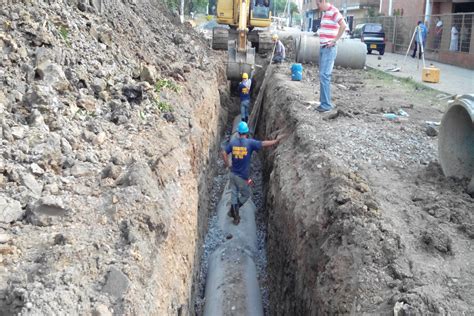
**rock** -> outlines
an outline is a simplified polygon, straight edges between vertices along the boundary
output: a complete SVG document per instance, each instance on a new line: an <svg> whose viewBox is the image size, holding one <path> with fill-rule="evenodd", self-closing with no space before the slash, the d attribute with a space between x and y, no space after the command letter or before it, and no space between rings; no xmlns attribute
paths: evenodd
<svg viewBox="0 0 474 316"><path fill-rule="evenodd" d="M171 123L175 123L176 121L175 117L171 112L167 112L163 114L163 118L168 122Z"/></svg>
<svg viewBox="0 0 474 316"><path fill-rule="evenodd" d="M34 194L38 196L40 196L43 189L43 185L39 183L33 175L29 173L25 173L21 175L21 183L25 186Z"/></svg>
<svg viewBox="0 0 474 316"><path fill-rule="evenodd" d="M90 0L90 5L95 9L98 14L101 14L103 11L103 0Z"/></svg>
<svg viewBox="0 0 474 316"><path fill-rule="evenodd" d="M56 217L60 217L64 216L68 213L68 209L65 208L62 202L59 198L52 196L47 196L49 197L44 197L38 200L32 205L28 206L28 209L26 213L26 218L29 223L33 225L42 226L46 226L51 225Z"/></svg>
<svg viewBox="0 0 474 316"><path fill-rule="evenodd" d="M45 62L37 66L36 71L37 78L43 81L43 84L47 86L51 86L57 90L62 92L68 89L69 83L63 71L61 66L53 63L49 63Z"/></svg>
<svg viewBox="0 0 474 316"><path fill-rule="evenodd" d="M9 125L8 125L4 122L2 122L2 137L6 140L12 142L14 141L14 137L13 137L11 129Z"/></svg>
<svg viewBox="0 0 474 316"><path fill-rule="evenodd" d="M80 97L77 102L77 106L80 108L82 108L89 112L95 112L96 110L96 104L95 99L88 97Z"/></svg>
<svg viewBox="0 0 474 316"><path fill-rule="evenodd" d="M428 136L432 137L436 137L438 134L438 132L435 127L434 127L430 125L427 126L425 131Z"/></svg>
<svg viewBox="0 0 474 316"><path fill-rule="evenodd" d="M141 103L143 96L143 88L140 86L127 85L122 88L122 93L126 98L128 102L133 103L137 103L137 104Z"/></svg>
<svg viewBox="0 0 474 316"><path fill-rule="evenodd" d="M144 162L134 162L130 167L127 173L116 181L118 185L133 186L138 186L143 194L153 197L157 196L159 191L157 184L153 177L153 173L150 167Z"/></svg>
<svg viewBox="0 0 474 316"><path fill-rule="evenodd" d="M28 118L29 125L33 127L36 127L42 131L47 132L49 132L49 127L45 124L43 115L42 115L38 109L33 109L31 112L30 116Z"/></svg>
<svg viewBox="0 0 474 316"><path fill-rule="evenodd" d="M37 164L36 163L32 163L30 166L31 172L35 175L40 175L44 174L44 170Z"/></svg>
<svg viewBox="0 0 474 316"><path fill-rule="evenodd" d="M474 176L473 176L467 188L467 193L473 197L474 197Z"/></svg>
<svg viewBox="0 0 474 316"><path fill-rule="evenodd" d="M51 194L55 194L59 193L59 187L57 183L50 183L45 185L43 191L44 192Z"/></svg>
<svg viewBox="0 0 474 316"><path fill-rule="evenodd" d="M191 67L189 65L185 65L183 66L183 70L186 74L187 73L191 72Z"/></svg>
<svg viewBox="0 0 474 316"><path fill-rule="evenodd" d="M56 234L54 237L54 245L66 245L64 244L68 243L68 239L62 234Z"/></svg>
<svg viewBox="0 0 474 316"><path fill-rule="evenodd" d="M105 132L100 132L92 139L92 143L95 145L99 145L104 143L107 138L107 136Z"/></svg>
<svg viewBox="0 0 474 316"><path fill-rule="evenodd" d="M120 176L121 172L121 167L118 166L113 164L109 164L102 172L102 178L111 178L115 180L116 179Z"/></svg>
<svg viewBox="0 0 474 316"><path fill-rule="evenodd" d="M105 90L107 86L107 82L104 80L100 78L95 78L92 83L91 86L91 87L96 94L98 95L99 94Z"/></svg>
<svg viewBox="0 0 474 316"><path fill-rule="evenodd" d="M10 223L21 219L23 216L25 212L24 211L21 207L20 202L8 197L0 196L0 222L3 223Z"/></svg>
<svg viewBox="0 0 474 316"><path fill-rule="evenodd" d="M127 164L128 160L126 155L121 151L116 151L112 153L112 156L111 161L116 165L123 165Z"/></svg>
<svg viewBox="0 0 474 316"><path fill-rule="evenodd" d="M0 244L4 244L10 242L12 238L11 237L10 235L4 233L0 233Z"/></svg>
<svg viewBox="0 0 474 316"><path fill-rule="evenodd" d="M428 249L433 248L442 253L448 254L452 254L452 241L449 235L440 228L438 227L433 227L429 229L422 232L421 237L422 242L426 245Z"/></svg>
<svg viewBox="0 0 474 316"><path fill-rule="evenodd" d="M102 25L97 28L97 39L99 42L111 47L113 42L112 39L112 30Z"/></svg>
<svg viewBox="0 0 474 316"><path fill-rule="evenodd" d="M16 139L23 139L25 135L25 128L21 126L13 126L15 127L11 127L11 132L12 136Z"/></svg>
<svg viewBox="0 0 474 316"><path fill-rule="evenodd" d="M156 69L152 66L143 66L141 71L140 74L140 79L141 81L145 81L153 85L154 85L157 79L157 74Z"/></svg>
<svg viewBox="0 0 474 316"><path fill-rule="evenodd" d="M102 290L103 292L107 293L117 299L122 297L128 290L130 281L126 275L121 271L115 267L111 267L110 271L108 273L106 282Z"/></svg>
<svg viewBox="0 0 474 316"><path fill-rule="evenodd" d="M108 307L102 304L98 304L93 310L92 312L92 316L112 316L113 314L109 311Z"/></svg>
<svg viewBox="0 0 474 316"><path fill-rule="evenodd" d="M4 245L0 244L0 254L3 255L10 255L15 253L15 247L8 245Z"/></svg>
<svg viewBox="0 0 474 316"><path fill-rule="evenodd" d="M52 97L54 94L52 88L48 86L34 84L28 92L24 96L23 100L26 104L32 108L37 108L43 111L49 109L51 104L53 104Z"/></svg>
<svg viewBox="0 0 474 316"><path fill-rule="evenodd" d="M80 162L81 163L76 163L71 169L71 175L73 175L75 177L79 177L88 176L92 174L93 172L91 167L88 163L84 163Z"/></svg>

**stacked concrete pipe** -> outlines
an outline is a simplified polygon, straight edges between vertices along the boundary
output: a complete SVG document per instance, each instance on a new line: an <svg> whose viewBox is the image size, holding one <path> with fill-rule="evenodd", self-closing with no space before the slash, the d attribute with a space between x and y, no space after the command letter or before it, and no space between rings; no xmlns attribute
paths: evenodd
<svg viewBox="0 0 474 316"><path fill-rule="evenodd" d="M439 159L444 173L446 177L468 178L474 180L474 94L460 96L455 99L448 108L442 119L439 136L438 147Z"/></svg>
<svg viewBox="0 0 474 316"><path fill-rule="evenodd" d="M206 282L204 316L233 315L253 315L258 316L263 315L263 308L254 255L257 251L257 240L255 216L256 207L250 198L241 208L239 213L241 218L239 225L233 225L232 218L227 215L231 205L231 190L228 182L217 207L218 227L223 231L225 235L231 237L211 254L209 259L208 274ZM234 122L234 131L236 125L241 119L237 118Z"/></svg>
<svg viewBox="0 0 474 316"><path fill-rule="evenodd" d="M366 45L359 40L351 39L345 39L339 41L337 45L337 56L335 61L335 65L338 66L356 69L363 69L366 62L367 49ZM299 63L319 63L320 42L319 37L311 36L302 34L295 40L296 48L296 61Z"/></svg>

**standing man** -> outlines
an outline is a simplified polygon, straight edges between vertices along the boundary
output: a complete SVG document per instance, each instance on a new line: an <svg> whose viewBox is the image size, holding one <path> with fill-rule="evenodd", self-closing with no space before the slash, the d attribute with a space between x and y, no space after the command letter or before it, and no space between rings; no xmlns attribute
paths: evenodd
<svg viewBox="0 0 474 316"><path fill-rule="evenodd" d="M275 63L282 63L284 60L286 56L285 48L282 42L278 39L278 35L277 34L273 34L272 36L272 40L273 40L275 46L274 51L275 49L274 56L272 62Z"/></svg>
<svg viewBox="0 0 474 316"><path fill-rule="evenodd" d="M435 29L435 43L434 41L435 46L435 50L439 50L441 42L443 30L443 22L440 17L437 17L437 21Z"/></svg>
<svg viewBox="0 0 474 316"><path fill-rule="evenodd" d="M412 57L415 58L416 56L417 49L419 49L419 59L421 59L422 53L422 49L421 45L423 45L423 50L425 49L426 39L428 31L427 32L427 27L421 22L423 21L418 21L418 22L415 35L415 45Z"/></svg>
<svg viewBox="0 0 474 316"><path fill-rule="evenodd" d="M320 38L320 54L319 58L320 86L320 105L315 109L320 112L326 112L332 110L333 107L331 103L331 76L337 53L337 48L336 44L343 34L347 26L343 18L338 9L328 2L324 0L317 0L318 9L323 12L323 13L319 30Z"/></svg>
<svg viewBox="0 0 474 316"><path fill-rule="evenodd" d="M251 78L250 80L247 73L243 73L242 76L242 80L239 85L240 102L241 118L242 122L247 122L248 120L248 115L249 115L248 111L250 103L250 98Z"/></svg>
<svg viewBox="0 0 474 316"><path fill-rule="evenodd" d="M237 130L239 137L232 139L226 147L222 154L224 160L225 168L229 167L228 155L232 154L232 162L230 178L231 194L232 194L230 216L234 218L234 224L238 225L240 221L239 208L241 206L247 201L251 194L249 179L251 159L253 151L257 151L264 147L268 147L279 143L283 135L278 136L275 140L260 141L248 138L249 129L247 123L243 122L240 122L237 128Z"/></svg>

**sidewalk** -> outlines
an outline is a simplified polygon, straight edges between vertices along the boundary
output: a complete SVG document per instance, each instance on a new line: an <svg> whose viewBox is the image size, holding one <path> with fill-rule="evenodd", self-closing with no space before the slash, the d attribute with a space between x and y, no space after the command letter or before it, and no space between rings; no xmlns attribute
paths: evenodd
<svg viewBox="0 0 474 316"><path fill-rule="evenodd" d="M443 92L449 94L470 94L474 93L474 70L466 69L450 65L440 63L435 61L425 60L425 63L427 67L431 64L440 69L440 83L428 83L421 80L423 64L418 58L414 59L409 55L407 56L405 64L404 61L405 55L386 53L382 56L381 56L376 52L370 55L367 55L366 66L383 71L398 67L402 69L398 72L386 72L395 76L407 78L411 77L412 79L429 87ZM417 69L418 61L419 63L419 69ZM379 56L382 60L377 60Z"/></svg>

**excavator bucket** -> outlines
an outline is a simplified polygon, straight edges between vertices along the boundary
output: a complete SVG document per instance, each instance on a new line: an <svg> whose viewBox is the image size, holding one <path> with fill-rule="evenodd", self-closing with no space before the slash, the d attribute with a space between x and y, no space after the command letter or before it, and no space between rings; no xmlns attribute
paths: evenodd
<svg viewBox="0 0 474 316"><path fill-rule="evenodd" d="M238 52L237 47L236 41L229 41L228 50L227 76L227 79L233 81L240 81L242 73L246 73L251 74L255 64L255 48L251 48L249 44L245 52Z"/></svg>

